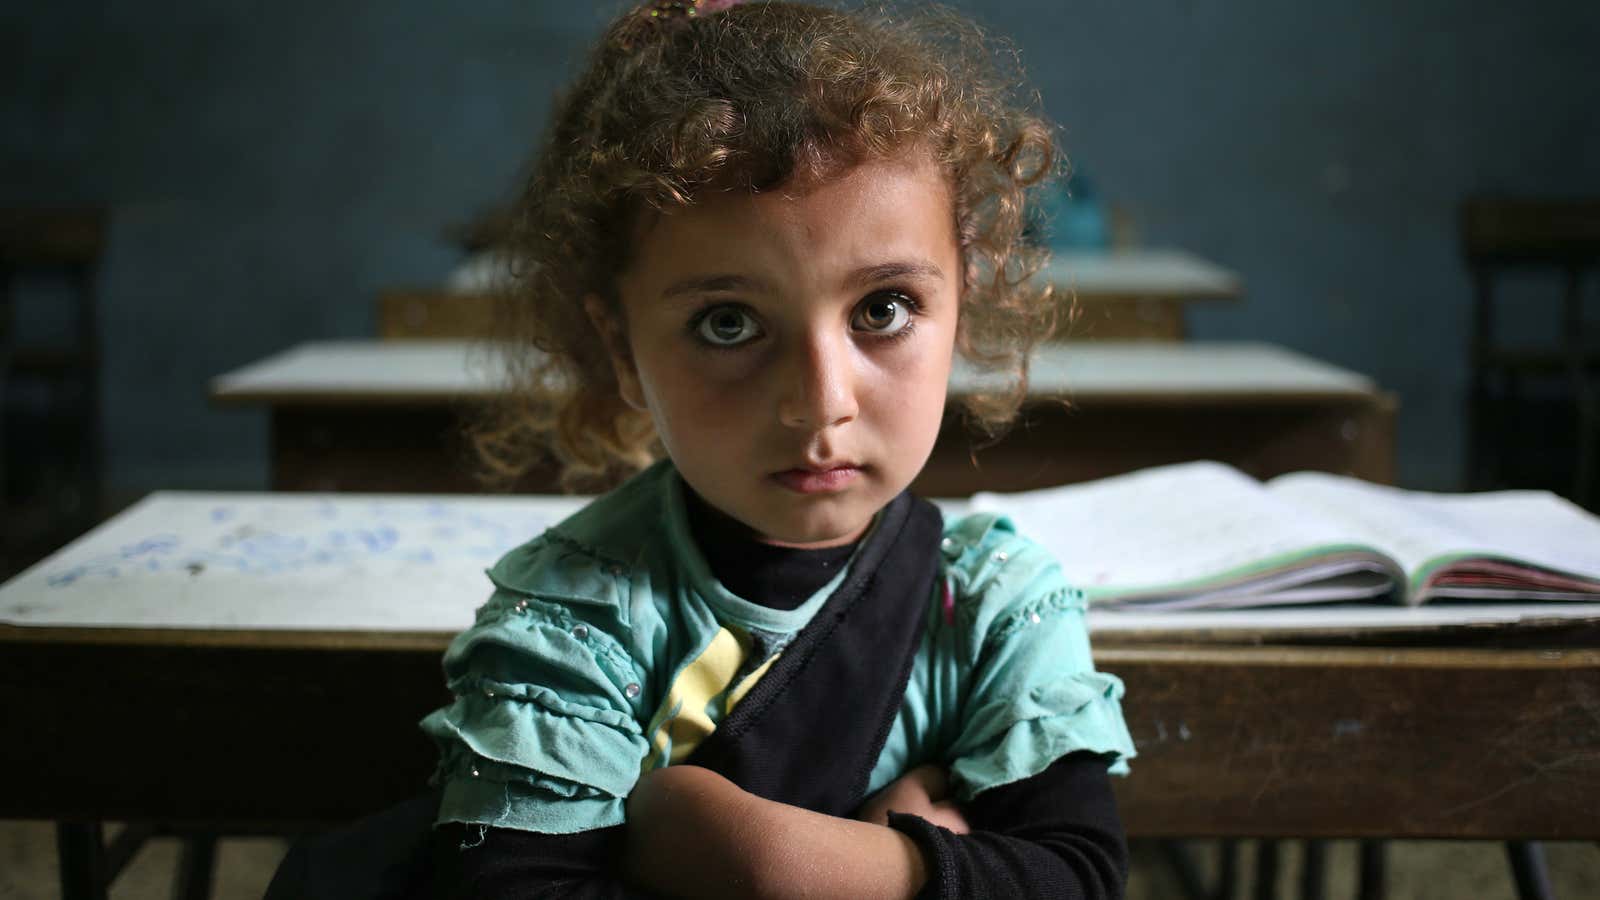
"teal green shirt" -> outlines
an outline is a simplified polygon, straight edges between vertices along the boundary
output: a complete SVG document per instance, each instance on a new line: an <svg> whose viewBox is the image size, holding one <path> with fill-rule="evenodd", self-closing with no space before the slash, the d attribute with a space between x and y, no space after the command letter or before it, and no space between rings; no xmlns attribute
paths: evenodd
<svg viewBox="0 0 1600 900"><path fill-rule="evenodd" d="M571 833L622 824L625 800L643 770L680 761L715 726L836 588L842 573L794 610L773 610L736 597L715 580L688 529L681 478L663 461L506 556L487 572L495 591L446 652L443 666L454 701L421 722L442 751L437 777L444 790L439 820L552 833ZM936 588L903 703L867 785L871 794L918 765L934 761L949 767L958 801L1037 773L1068 752L1086 750L1109 755L1117 773L1135 753L1120 711L1121 681L1092 667L1082 594L1067 584L1053 559L999 516L973 515L946 522L941 551L945 591Z"/></svg>

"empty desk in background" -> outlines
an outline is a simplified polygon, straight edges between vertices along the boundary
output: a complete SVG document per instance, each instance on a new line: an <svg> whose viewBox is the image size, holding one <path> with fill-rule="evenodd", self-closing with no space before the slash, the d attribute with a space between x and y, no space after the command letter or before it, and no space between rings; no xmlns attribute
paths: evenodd
<svg viewBox="0 0 1600 900"><path fill-rule="evenodd" d="M1088 480L1166 463L1208 458L1224 461L1260 479L1304 468L1350 474L1380 482L1392 481L1395 401L1365 377L1273 345L1238 343L1087 342L1044 345L1037 354L1022 418L998 444L979 446L954 414L948 415L928 465L913 487L925 496L966 496L978 490L1019 490ZM478 490L461 430L464 415L495 395L494 368L462 341L311 342L213 379L212 401L231 407L265 407L271 416L271 484L275 490L465 492ZM958 365L950 386L951 400L995 386L994 381ZM523 490L553 491L554 472L533 477Z"/></svg>
<svg viewBox="0 0 1600 900"><path fill-rule="evenodd" d="M1043 275L1067 299L1075 300L1077 319L1062 331L1067 339L1098 340L1185 340L1188 333L1185 311L1190 302L1239 299L1242 281L1237 274L1188 252L1176 250L1132 249L1103 252L1076 251L1055 253Z"/></svg>
<svg viewBox="0 0 1600 900"><path fill-rule="evenodd" d="M448 640L488 595L484 565L582 503L579 498L214 494L157 494L0 588L0 706L20 727L0 745L0 818L146 822L199 827L289 830L341 821L401 800L423 788L436 754L415 723L448 697L438 665ZM1357 837L1600 839L1593 798L1600 783L1600 720L1593 714L1600 680L1599 604L1526 608L1285 610L1281 617L1228 613L1150 614L1130 621L1091 611L1097 665L1127 682L1126 717L1139 751L1131 776L1116 785L1128 832L1135 836Z"/></svg>

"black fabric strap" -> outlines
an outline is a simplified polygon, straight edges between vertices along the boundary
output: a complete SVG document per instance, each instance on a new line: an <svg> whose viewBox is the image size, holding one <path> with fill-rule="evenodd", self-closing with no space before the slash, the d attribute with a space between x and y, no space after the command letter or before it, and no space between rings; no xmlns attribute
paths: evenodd
<svg viewBox="0 0 1600 900"><path fill-rule="evenodd" d="M867 780L903 701L905 687L923 631L938 568L938 544L942 528L942 517L933 505L904 492L884 508L878 523L857 553L844 582L745 697L685 761L714 770L752 794L834 816L851 816L864 798Z"/></svg>

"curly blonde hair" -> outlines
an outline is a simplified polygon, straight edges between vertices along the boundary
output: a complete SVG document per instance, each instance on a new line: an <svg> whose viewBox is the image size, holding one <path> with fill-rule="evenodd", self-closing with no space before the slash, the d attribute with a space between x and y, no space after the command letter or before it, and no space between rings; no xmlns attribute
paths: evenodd
<svg viewBox="0 0 1600 900"><path fill-rule="evenodd" d="M960 305L957 350L979 369L1007 373L1009 389L965 398L966 419L984 436L997 437L1014 417L1026 392L1029 354L1055 327L1058 306L1049 286L1034 280L1046 253L1022 239L1029 190L1056 173L1058 155L1052 130L1035 111L1036 97L1016 98L1016 53L999 47L970 22L943 10L845 12L797 2L748 2L713 14L662 17L652 3L625 13L610 26L572 88L558 103L551 130L519 197L503 251L510 263L500 302L499 346L511 390L471 428L471 440L491 482L514 484L534 470L555 465L568 489L604 489L648 464L662 452L649 416L622 401L603 339L584 311L586 295L617 303L616 277L628 265L632 227L642 212L693 203L698 191L712 184L767 191L800 176L824 176L863 161L925 147L948 176L966 279Z"/></svg>

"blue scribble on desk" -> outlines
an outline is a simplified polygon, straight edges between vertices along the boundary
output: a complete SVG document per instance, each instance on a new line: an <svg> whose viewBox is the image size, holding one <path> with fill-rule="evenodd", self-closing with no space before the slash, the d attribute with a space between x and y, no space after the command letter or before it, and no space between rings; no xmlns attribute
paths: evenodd
<svg viewBox="0 0 1600 900"><path fill-rule="evenodd" d="M115 553L103 554L72 566L63 571L47 576L47 584L52 587L67 586L85 577L96 576L115 579L120 576L123 566L144 557L143 564L134 566L149 571L161 571L162 565L161 556L175 552L181 544L180 537L170 534L160 534L123 546Z"/></svg>
<svg viewBox="0 0 1600 900"><path fill-rule="evenodd" d="M212 507L204 518L212 527L189 537L169 532L157 533L85 560L74 561L46 577L47 586L58 589L88 580L110 580L178 572L190 578L219 573L265 576L316 570L337 570L377 563L423 565L462 560L486 566L512 547L539 534L554 521L546 514L510 509L503 518L452 509L445 503L403 504L377 502L343 510L325 500L307 509L290 511L283 531L270 526L286 517L283 507Z"/></svg>

